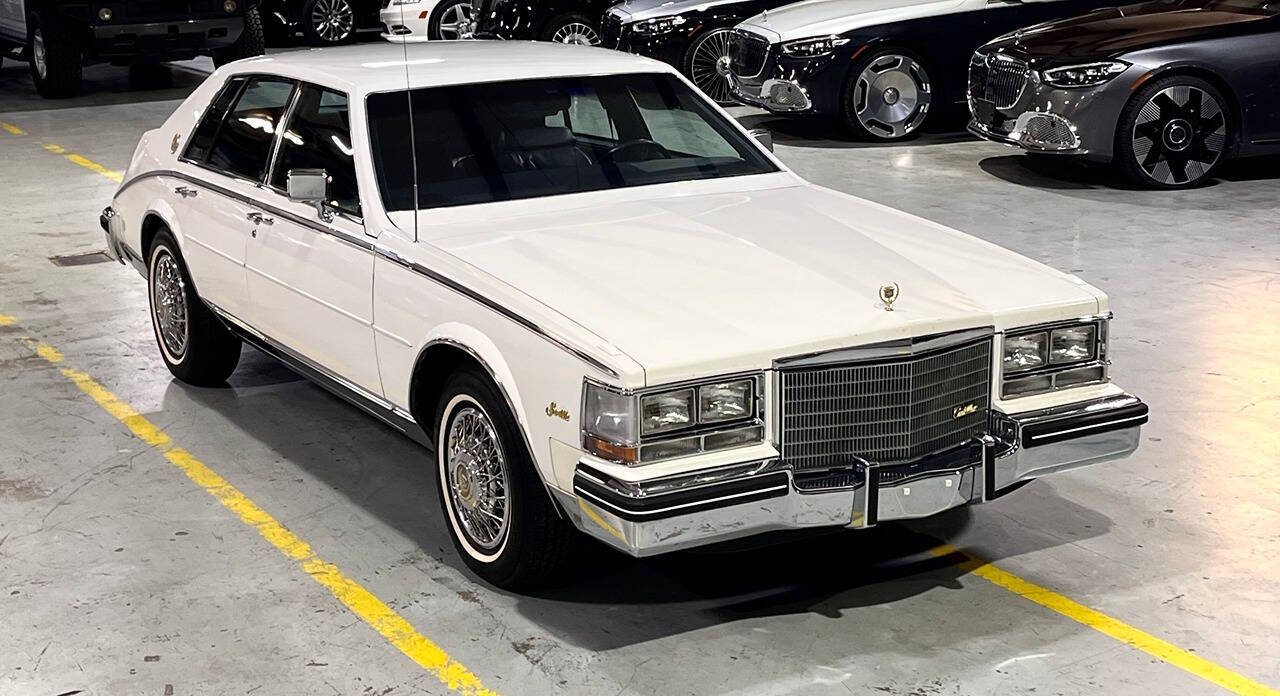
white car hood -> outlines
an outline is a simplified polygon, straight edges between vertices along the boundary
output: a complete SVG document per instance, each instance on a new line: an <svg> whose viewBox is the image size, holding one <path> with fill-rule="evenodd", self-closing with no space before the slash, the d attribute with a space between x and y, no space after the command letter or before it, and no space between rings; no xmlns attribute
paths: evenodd
<svg viewBox="0 0 1280 696"><path fill-rule="evenodd" d="M776 357L982 326L1009 327L1100 312L1103 295L1080 280L986 242L893 209L808 184L775 188L603 202L583 195L541 200L540 206L519 206L519 215L489 215L473 224L419 224L422 239L503 281L610 342L645 368L647 384L768 367ZM887 312L878 298L881 285L897 282L901 296Z"/></svg>
<svg viewBox="0 0 1280 696"><path fill-rule="evenodd" d="M968 0L806 0L757 15L741 22L740 27L769 38L774 42L845 33L863 27L927 16L934 16L957 12L969 4Z"/></svg>

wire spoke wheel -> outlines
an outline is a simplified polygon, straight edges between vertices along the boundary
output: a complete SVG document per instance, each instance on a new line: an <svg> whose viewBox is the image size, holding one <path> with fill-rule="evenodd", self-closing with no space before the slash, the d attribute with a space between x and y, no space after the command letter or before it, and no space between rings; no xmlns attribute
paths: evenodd
<svg viewBox="0 0 1280 696"><path fill-rule="evenodd" d="M471 25L473 10L471 3L463 2L448 6L441 15L440 22L437 27L439 38L445 40L456 40L462 38L463 29Z"/></svg>
<svg viewBox="0 0 1280 696"><path fill-rule="evenodd" d="M166 350L175 361L180 361L186 352L189 333L185 283L176 260L168 252L164 252L155 262L154 277L152 288L152 299L153 317L157 330Z"/></svg>
<svg viewBox="0 0 1280 696"><path fill-rule="evenodd" d="M582 22L571 21L558 28L552 37L552 41L561 43L590 46L598 46L601 42L598 32L592 27Z"/></svg>
<svg viewBox="0 0 1280 696"><path fill-rule="evenodd" d="M502 544L510 526L510 509L508 499L510 485L507 464L493 425L487 415L478 408L468 405L461 408L455 413L449 427L445 444L445 465L443 475L458 522L471 543L485 551L492 551Z"/></svg>
<svg viewBox="0 0 1280 696"><path fill-rule="evenodd" d="M858 76L853 93L853 110L859 122L867 132L885 139L898 139L913 133L925 120L931 103L932 87L926 70L914 58L899 54L887 53L872 60Z"/></svg>
<svg viewBox="0 0 1280 696"><path fill-rule="evenodd" d="M692 49L689 64L689 75L694 84L709 97L720 104L731 102L729 75L729 49L730 37L732 33L730 29L716 29L701 36Z"/></svg>
<svg viewBox="0 0 1280 696"><path fill-rule="evenodd" d="M1189 85L1174 85L1158 92L1146 102L1138 113L1131 136L1134 155L1142 171L1154 181L1166 185L1184 185L1204 177L1221 158L1226 145L1227 127L1225 113L1216 99L1200 88Z"/></svg>
<svg viewBox="0 0 1280 696"><path fill-rule="evenodd" d="M311 23L316 35L327 42L338 43L347 40L354 32L354 11L348 0L316 0L311 13Z"/></svg>

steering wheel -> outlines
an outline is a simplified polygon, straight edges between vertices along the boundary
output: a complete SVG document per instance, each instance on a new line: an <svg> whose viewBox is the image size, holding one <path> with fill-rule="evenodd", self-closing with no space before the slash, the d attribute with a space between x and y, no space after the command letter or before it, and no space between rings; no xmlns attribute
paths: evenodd
<svg viewBox="0 0 1280 696"><path fill-rule="evenodd" d="M653 140L642 138L637 138L621 143L610 149L601 157L602 162L627 162L657 159L668 159L672 156L667 149Z"/></svg>

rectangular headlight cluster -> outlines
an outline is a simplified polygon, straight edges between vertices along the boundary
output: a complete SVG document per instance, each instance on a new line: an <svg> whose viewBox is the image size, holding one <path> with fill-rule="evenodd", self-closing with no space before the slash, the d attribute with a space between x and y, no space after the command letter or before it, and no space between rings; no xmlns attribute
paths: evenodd
<svg viewBox="0 0 1280 696"><path fill-rule="evenodd" d="M590 382L585 383L583 403L583 445L586 450L601 457L626 464L638 464L753 444L763 441L761 374L684 385L677 388L644 390L636 393L624 393Z"/></svg>
<svg viewBox="0 0 1280 696"><path fill-rule="evenodd" d="M1106 319L1096 319L1088 321L1068 322L1013 330L1004 334L1002 356L1002 398L1011 398L1049 392L1066 388L1108 381L1106 353L1106 338L1108 323Z"/></svg>

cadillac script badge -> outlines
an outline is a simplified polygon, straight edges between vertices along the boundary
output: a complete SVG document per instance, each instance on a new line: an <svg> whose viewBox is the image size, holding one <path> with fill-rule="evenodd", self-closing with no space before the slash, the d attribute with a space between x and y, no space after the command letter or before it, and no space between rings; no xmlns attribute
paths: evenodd
<svg viewBox="0 0 1280 696"><path fill-rule="evenodd" d="M900 293L899 286L895 283L890 283L882 285L879 290L879 297L886 311L893 311L893 304L898 298Z"/></svg>

